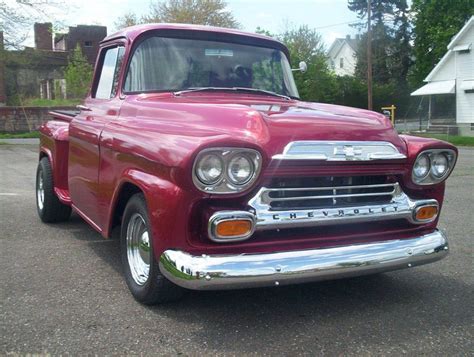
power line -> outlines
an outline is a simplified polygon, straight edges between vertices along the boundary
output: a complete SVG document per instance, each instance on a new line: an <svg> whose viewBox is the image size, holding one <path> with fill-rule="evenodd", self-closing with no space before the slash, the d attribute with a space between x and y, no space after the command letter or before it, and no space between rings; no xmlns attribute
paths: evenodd
<svg viewBox="0 0 474 357"><path fill-rule="evenodd" d="M368 99L368 109L371 110L373 109L372 88L372 48L371 43L372 39L371 26L371 0L368 0L368 4L367 11L368 20L367 27L368 25L367 40L367 77Z"/></svg>
<svg viewBox="0 0 474 357"><path fill-rule="evenodd" d="M313 28L316 30L321 29L332 27L333 27L346 24L350 24L359 22L357 19L356 21L352 21L339 23L333 24L317 27Z"/></svg>

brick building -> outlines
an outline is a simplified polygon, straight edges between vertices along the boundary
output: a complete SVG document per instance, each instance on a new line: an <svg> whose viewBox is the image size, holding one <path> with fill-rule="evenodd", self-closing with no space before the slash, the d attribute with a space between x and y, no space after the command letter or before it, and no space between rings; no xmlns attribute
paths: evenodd
<svg viewBox="0 0 474 357"><path fill-rule="evenodd" d="M64 70L68 63L68 56L78 44L90 64L94 65L100 42L107 34L107 28L103 26L95 26L81 25L74 27L69 27L69 33L53 35L51 23L34 23L34 37L35 47L12 51L6 51L4 56L0 57L0 105L10 102L16 102L15 98L26 97L33 97L49 99L53 99L58 95L65 96L65 89ZM0 51L3 46L3 33L0 33Z"/></svg>
<svg viewBox="0 0 474 357"><path fill-rule="evenodd" d="M56 34L54 40L54 49L57 51L72 51L79 44L81 47L82 51L87 58L90 64L94 65L98 51L100 42L107 34L107 28L103 26L79 25L75 27L69 27L69 32L64 34Z"/></svg>

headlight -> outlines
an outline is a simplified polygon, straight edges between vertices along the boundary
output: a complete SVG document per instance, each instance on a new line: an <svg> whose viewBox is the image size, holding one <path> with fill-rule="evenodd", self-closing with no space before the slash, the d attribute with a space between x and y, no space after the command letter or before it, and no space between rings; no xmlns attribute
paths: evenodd
<svg viewBox="0 0 474 357"><path fill-rule="evenodd" d="M430 160L427 154L423 154L418 157L414 165L413 172L414 177L418 179L422 179L426 177L430 170Z"/></svg>
<svg viewBox="0 0 474 357"><path fill-rule="evenodd" d="M442 153L438 153L440 154L433 154L432 159L432 166L431 170L432 174L436 177L443 177L449 168L449 166L448 159L446 155Z"/></svg>
<svg viewBox="0 0 474 357"><path fill-rule="evenodd" d="M414 183L421 185L427 185L439 183L446 179L454 167L456 159L456 154L453 150L447 149L434 149L430 150L426 150L419 154L414 164L412 172L412 179Z"/></svg>
<svg viewBox="0 0 474 357"><path fill-rule="evenodd" d="M245 156L239 154L233 157L230 161L228 166L228 170L227 174L231 182L237 185L241 185L247 183L250 178L251 178L254 171L253 165L250 159Z"/></svg>
<svg viewBox="0 0 474 357"><path fill-rule="evenodd" d="M201 151L196 158L193 169L193 181L197 188L202 191L217 194L222 194L238 192L248 188L257 178L261 168L261 156L259 152L252 149L230 148L214 148Z"/></svg>
<svg viewBox="0 0 474 357"><path fill-rule="evenodd" d="M207 154L202 157L199 162L196 168L196 174L198 178L203 184L208 185L216 183L221 178L223 171L224 166L223 162L221 158L215 154Z"/></svg>

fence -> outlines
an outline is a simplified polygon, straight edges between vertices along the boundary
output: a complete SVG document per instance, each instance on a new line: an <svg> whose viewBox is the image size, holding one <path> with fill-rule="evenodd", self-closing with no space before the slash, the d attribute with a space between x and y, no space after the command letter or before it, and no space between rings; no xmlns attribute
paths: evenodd
<svg viewBox="0 0 474 357"><path fill-rule="evenodd" d="M443 121L441 120L429 122L425 119L401 119L395 121L395 128L400 132L406 133L409 132L420 132L430 134L435 134L449 136L474 136L474 123L454 123L450 120L446 120L443 124Z"/></svg>
<svg viewBox="0 0 474 357"><path fill-rule="evenodd" d="M28 132L37 130L41 124L50 119L48 112L52 110L75 110L75 107L71 107L67 106L63 107L56 107L52 108L48 107L12 107L0 107L0 133L9 133Z"/></svg>

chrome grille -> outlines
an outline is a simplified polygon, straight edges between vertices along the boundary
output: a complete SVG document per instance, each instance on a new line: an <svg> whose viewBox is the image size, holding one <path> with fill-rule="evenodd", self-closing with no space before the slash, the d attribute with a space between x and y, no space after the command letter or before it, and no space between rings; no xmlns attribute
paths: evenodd
<svg viewBox="0 0 474 357"><path fill-rule="evenodd" d="M261 194L262 203L267 204L272 211L278 211L292 209L304 209L330 207L361 206L369 204L376 204L391 203L393 196L397 194L399 187L397 183L388 183L386 176L355 176L353 177L334 177L314 178L274 179L269 187L265 189Z"/></svg>

